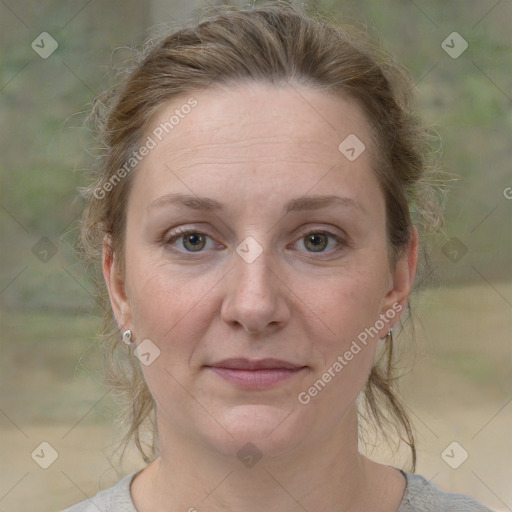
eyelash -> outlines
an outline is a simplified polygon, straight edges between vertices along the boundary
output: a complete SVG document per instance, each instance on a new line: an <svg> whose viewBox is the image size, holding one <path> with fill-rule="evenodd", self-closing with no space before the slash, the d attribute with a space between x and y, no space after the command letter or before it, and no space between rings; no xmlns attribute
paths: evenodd
<svg viewBox="0 0 512 512"><path fill-rule="evenodd" d="M171 235L163 240L163 244L171 250L180 254L193 254L197 253L199 254L205 252L204 250L198 251L189 251L178 249L172 246L173 243L182 237L188 234L197 234L204 235L213 240L213 237L202 231L191 228L177 228ZM298 241L312 235L324 235L334 240L338 244L335 248L328 251L321 251L317 252L311 251L305 251L315 255L330 254L339 250L348 245L346 241L338 235L325 230L311 230L304 233L296 240Z"/></svg>

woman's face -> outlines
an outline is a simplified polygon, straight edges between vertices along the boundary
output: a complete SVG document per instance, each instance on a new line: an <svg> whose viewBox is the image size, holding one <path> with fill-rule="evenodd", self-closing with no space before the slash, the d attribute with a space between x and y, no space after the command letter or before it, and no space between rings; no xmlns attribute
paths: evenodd
<svg viewBox="0 0 512 512"><path fill-rule="evenodd" d="M164 105L153 118L141 144L150 148L135 169L127 207L125 276L118 276L112 259L104 258L104 270L119 326L131 329L138 344L145 378L157 404L162 428L176 436L187 437L229 455L250 441L264 453L283 453L303 443L315 443L341 430L370 372L378 340L396 323L410 288L415 266L415 243L396 266L390 265L386 241L384 197L371 166L372 147L367 122L356 103L304 87L278 87L256 84L202 91Z"/></svg>

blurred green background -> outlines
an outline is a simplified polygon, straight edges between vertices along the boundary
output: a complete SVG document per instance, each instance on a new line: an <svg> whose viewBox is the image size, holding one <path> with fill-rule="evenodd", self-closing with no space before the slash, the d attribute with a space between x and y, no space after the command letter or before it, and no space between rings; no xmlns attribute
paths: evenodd
<svg viewBox="0 0 512 512"><path fill-rule="evenodd" d="M84 124L93 97L109 85L109 69L122 63L133 47L167 22L181 22L207 3L178 1L4 1L0 2L0 184L1 269L0 274L1 367L0 393L0 510L58 510L115 481L119 474L109 458L117 436L112 426L113 401L102 383L100 355L95 338L101 312L91 294L94 288L73 253L81 204L75 189L85 182L81 171L92 165L94 150L90 131ZM403 390L419 432L420 462L417 470L443 488L471 494L500 510L512 510L512 449L509 437L512 425L512 236L512 142L512 2L491 0L420 1L335 0L314 2L315 6L340 20L367 26L369 33L411 71L416 83L417 111L442 137L442 165L451 177L446 215L447 229L436 242L429 287L414 298L418 359L415 369L403 379ZM60 454L54 465L43 471L29 456L42 440L50 443ZM455 470L443 461L440 454L455 439L469 452L469 460ZM454 60L440 45L455 30L469 43L466 51ZM43 32L48 32L59 44L55 52L43 60L30 45ZM134 455L127 466L136 468L139 462Z"/></svg>

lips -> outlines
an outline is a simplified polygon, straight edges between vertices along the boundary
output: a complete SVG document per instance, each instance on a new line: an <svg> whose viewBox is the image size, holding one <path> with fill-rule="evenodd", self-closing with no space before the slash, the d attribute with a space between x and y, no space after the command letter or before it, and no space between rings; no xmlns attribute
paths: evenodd
<svg viewBox="0 0 512 512"><path fill-rule="evenodd" d="M307 368L287 361L275 359L270 359L252 360L239 358L237 359L227 359L207 366L207 368L220 377L233 384L244 389L263 389L275 386L292 377Z"/></svg>
<svg viewBox="0 0 512 512"><path fill-rule="evenodd" d="M208 366L219 368L223 368L237 370L254 370L277 369L281 369L294 370L302 367L293 363L281 360L268 358L259 360L252 360L240 358L236 359L227 359Z"/></svg>

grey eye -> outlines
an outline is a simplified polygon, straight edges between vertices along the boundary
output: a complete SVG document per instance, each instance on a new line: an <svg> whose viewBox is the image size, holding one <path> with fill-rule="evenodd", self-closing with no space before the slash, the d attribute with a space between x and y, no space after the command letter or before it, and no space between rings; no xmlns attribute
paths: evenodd
<svg viewBox="0 0 512 512"><path fill-rule="evenodd" d="M186 250L193 252L201 251L205 247L206 243L206 235L199 233L191 233L183 235L183 245Z"/></svg>
<svg viewBox="0 0 512 512"><path fill-rule="evenodd" d="M315 234L310 234L304 237L304 244L306 248L312 252L322 252L327 248L329 240L329 236L325 234L319 233L313 233Z"/></svg>

